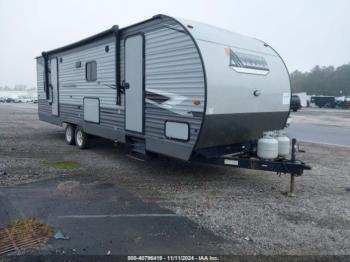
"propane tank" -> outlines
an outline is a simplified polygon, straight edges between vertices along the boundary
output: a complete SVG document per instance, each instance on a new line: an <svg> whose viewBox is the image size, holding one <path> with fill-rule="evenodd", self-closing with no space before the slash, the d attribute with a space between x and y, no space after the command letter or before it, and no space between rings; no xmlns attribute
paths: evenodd
<svg viewBox="0 0 350 262"><path fill-rule="evenodd" d="M290 151L290 139L286 136L286 132L284 130L280 130L277 132L278 148L278 155L281 157L286 157L289 155Z"/></svg>
<svg viewBox="0 0 350 262"><path fill-rule="evenodd" d="M278 143L277 139L274 138L274 133L272 132L264 132L263 135L263 137L258 140L257 153L258 157L259 157L263 159L274 159L278 157Z"/></svg>

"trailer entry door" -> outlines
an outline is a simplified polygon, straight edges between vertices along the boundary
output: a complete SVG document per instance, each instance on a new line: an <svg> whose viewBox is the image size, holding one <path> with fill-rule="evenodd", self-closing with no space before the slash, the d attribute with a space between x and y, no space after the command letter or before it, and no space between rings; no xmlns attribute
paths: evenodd
<svg viewBox="0 0 350 262"><path fill-rule="evenodd" d="M144 109L144 39L143 35L139 34L133 36L127 37L125 41L125 81L124 85L125 91L125 130L143 133Z"/></svg>
<svg viewBox="0 0 350 262"><path fill-rule="evenodd" d="M52 97L51 99L52 103L52 115L58 116L58 109L59 107L58 102L59 104L58 95L58 63L57 58L53 58L52 60L51 58L51 79Z"/></svg>

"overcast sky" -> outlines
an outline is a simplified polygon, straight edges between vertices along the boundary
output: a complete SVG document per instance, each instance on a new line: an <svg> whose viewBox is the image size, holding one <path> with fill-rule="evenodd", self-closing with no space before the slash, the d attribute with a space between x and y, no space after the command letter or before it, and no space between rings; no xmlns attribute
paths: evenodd
<svg viewBox="0 0 350 262"><path fill-rule="evenodd" d="M38 55L43 51L53 49L107 29L116 24L122 27L147 19L158 13L200 21L263 40L277 50L286 62L289 71L299 70L308 71L316 64L337 66L350 62L350 0L292 0L288 1L272 0L169 0L142 0L138 1L130 0L58 0L54 1L44 0L0 0L0 85L26 84L34 87L36 81L35 62L34 57Z"/></svg>

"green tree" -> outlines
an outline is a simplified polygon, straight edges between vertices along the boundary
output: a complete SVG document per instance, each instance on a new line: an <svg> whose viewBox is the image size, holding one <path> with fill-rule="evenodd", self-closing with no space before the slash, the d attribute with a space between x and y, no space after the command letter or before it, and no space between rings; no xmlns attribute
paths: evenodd
<svg viewBox="0 0 350 262"><path fill-rule="evenodd" d="M303 72L296 70L290 74L291 79L292 91L295 92L305 92L311 95L330 95L334 96L345 95L350 96L350 63L335 68L332 66L324 67L316 66L309 72Z"/></svg>

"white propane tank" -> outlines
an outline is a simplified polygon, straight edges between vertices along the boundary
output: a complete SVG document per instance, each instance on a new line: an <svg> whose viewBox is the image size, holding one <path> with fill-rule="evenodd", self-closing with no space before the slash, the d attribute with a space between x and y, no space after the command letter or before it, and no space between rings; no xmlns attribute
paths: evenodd
<svg viewBox="0 0 350 262"><path fill-rule="evenodd" d="M258 140L257 151L258 158L259 157L263 159L274 159L278 157L278 143L277 139L274 138L274 133L272 132L264 132L263 135L263 137Z"/></svg>
<svg viewBox="0 0 350 262"><path fill-rule="evenodd" d="M277 134L278 146L278 155L281 157L286 157L289 155L290 151L290 139L286 136L286 132L283 130L279 130Z"/></svg>

